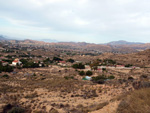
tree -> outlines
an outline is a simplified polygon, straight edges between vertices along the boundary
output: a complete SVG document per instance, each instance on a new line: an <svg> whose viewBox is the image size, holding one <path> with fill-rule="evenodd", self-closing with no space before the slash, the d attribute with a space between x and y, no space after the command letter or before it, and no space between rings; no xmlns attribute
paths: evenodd
<svg viewBox="0 0 150 113"><path fill-rule="evenodd" d="M28 62L28 60L26 59L21 59L20 62L21 60L22 64L24 64Z"/></svg>
<svg viewBox="0 0 150 113"><path fill-rule="evenodd" d="M132 64L129 64L125 65L125 67L129 67L134 66Z"/></svg>
<svg viewBox="0 0 150 113"><path fill-rule="evenodd" d="M106 68L102 68L103 73L105 70L106 72Z"/></svg>
<svg viewBox="0 0 150 113"><path fill-rule="evenodd" d="M86 74L85 73L84 71L80 71L79 74L80 75L82 76Z"/></svg>
<svg viewBox="0 0 150 113"><path fill-rule="evenodd" d="M86 74L88 76L90 76L94 73L91 71L87 71Z"/></svg>
<svg viewBox="0 0 150 113"><path fill-rule="evenodd" d="M72 67L76 69L85 69L85 65L84 65L81 63L77 64L73 64L73 66Z"/></svg>
<svg viewBox="0 0 150 113"><path fill-rule="evenodd" d="M1 77L6 78L8 79L9 77L9 75L5 74Z"/></svg>
<svg viewBox="0 0 150 113"><path fill-rule="evenodd" d="M8 65L4 66L3 67L1 63L0 66L0 71L3 72L12 72L14 68Z"/></svg>
<svg viewBox="0 0 150 113"><path fill-rule="evenodd" d="M116 77L112 75L107 78L109 79L114 79Z"/></svg>
<svg viewBox="0 0 150 113"><path fill-rule="evenodd" d="M98 75L100 76L92 77L92 81L95 83L101 84L105 83L106 78L107 80L106 76L102 75Z"/></svg>
<svg viewBox="0 0 150 113"><path fill-rule="evenodd" d="M53 61L62 61L62 59L58 57L53 57Z"/></svg>
<svg viewBox="0 0 150 113"><path fill-rule="evenodd" d="M68 59L67 61L72 63L76 62L72 59Z"/></svg>

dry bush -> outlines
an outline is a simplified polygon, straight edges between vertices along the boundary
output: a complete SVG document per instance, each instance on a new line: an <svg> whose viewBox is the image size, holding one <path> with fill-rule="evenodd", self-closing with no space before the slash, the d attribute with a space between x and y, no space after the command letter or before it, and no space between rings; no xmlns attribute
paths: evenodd
<svg viewBox="0 0 150 113"><path fill-rule="evenodd" d="M118 107L117 111L119 111L116 113L150 113L150 88L147 88L143 89L137 90L131 93L131 95L130 95L123 100L121 102Z"/></svg>
<svg viewBox="0 0 150 113"><path fill-rule="evenodd" d="M59 113L56 109L52 108L51 109L49 112L50 113Z"/></svg>
<svg viewBox="0 0 150 113"><path fill-rule="evenodd" d="M96 104L86 107L85 107L81 104L77 105L76 107L78 110L79 111L82 113L86 113L94 111L101 109L105 106L109 104L108 102L103 102L105 103ZM75 111L75 110L74 109L74 111Z"/></svg>
<svg viewBox="0 0 150 113"><path fill-rule="evenodd" d="M27 98L31 98L29 99L34 98L38 97L38 96L37 92L33 92L35 93L28 94L24 97Z"/></svg>

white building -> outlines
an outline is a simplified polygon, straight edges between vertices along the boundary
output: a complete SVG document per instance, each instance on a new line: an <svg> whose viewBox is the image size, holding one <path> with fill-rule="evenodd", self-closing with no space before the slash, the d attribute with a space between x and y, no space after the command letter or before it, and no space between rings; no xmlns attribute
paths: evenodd
<svg viewBox="0 0 150 113"><path fill-rule="evenodd" d="M20 62L18 58L16 58L12 63L13 66L20 65L22 64L21 60Z"/></svg>

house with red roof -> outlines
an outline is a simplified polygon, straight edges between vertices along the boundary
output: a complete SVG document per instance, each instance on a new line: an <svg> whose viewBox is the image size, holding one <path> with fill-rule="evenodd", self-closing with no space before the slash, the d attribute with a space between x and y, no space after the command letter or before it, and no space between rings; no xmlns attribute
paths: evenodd
<svg viewBox="0 0 150 113"><path fill-rule="evenodd" d="M20 65L23 63L17 58L12 62L12 64L13 66Z"/></svg>

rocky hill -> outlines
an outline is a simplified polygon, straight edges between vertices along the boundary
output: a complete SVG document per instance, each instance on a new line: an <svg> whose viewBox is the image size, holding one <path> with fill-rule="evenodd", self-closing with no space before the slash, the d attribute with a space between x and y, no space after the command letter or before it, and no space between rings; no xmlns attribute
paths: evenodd
<svg viewBox="0 0 150 113"><path fill-rule="evenodd" d="M143 44L145 43L135 42L130 42L122 40L118 40L120 41L113 41L106 44L113 45L128 45L139 44Z"/></svg>
<svg viewBox="0 0 150 113"><path fill-rule="evenodd" d="M7 41L12 43L13 44L20 44L27 45L44 46L58 48L65 49L69 49L83 51L87 51L99 53L109 52L114 53L134 53L140 51L147 50L145 49L150 49L150 43L131 42L124 41L120 40L122 41L116 41L105 44L98 44L82 42L76 42L78 43L74 42L48 42L33 40L29 39L23 40L7 40L9 39L1 35L0 36L0 41Z"/></svg>
<svg viewBox="0 0 150 113"><path fill-rule="evenodd" d="M128 65L126 64L131 64L136 66L145 67L150 67L150 49L136 53L124 54L116 54L108 53L110 54L106 53L100 56L101 58L108 59L112 59L116 61L121 64Z"/></svg>

